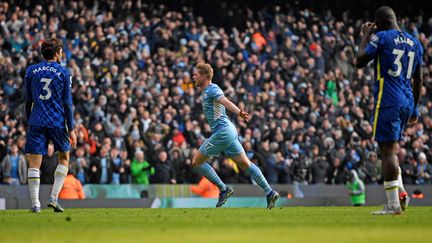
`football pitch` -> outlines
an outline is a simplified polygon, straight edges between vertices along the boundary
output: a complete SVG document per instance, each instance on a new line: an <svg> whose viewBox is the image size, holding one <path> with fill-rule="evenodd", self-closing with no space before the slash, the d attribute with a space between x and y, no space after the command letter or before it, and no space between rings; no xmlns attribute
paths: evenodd
<svg viewBox="0 0 432 243"><path fill-rule="evenodd" d="M432 226L432 207L410 207L404 215L398 216L372 216L369 212L380 208L376 207L286 207L269 210L258 208L161 209L68 209L65 213L59 214L45 208L41 214L30 214L25 210L12 210L0 211L0 242L89 242L93 243L102 242L213 242L257 242L261 243L278 242L345 242L417 242L431 242L430 230Z"/></svg>

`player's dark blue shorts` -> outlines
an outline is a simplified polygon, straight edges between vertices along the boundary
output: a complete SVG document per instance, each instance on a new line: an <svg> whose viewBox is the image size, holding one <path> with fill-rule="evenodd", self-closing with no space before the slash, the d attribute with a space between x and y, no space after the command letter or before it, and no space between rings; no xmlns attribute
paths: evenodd
<svg viewBox="0 0 432 243"><path fill-rule="evenodd" d="M372 120L373 124L373 132L375 136L375 140L379 142L394 142L402 140L403 136L402 135L405 128L413 112L413 107L383 107L379 109L377 120L374 116Z"/></svg>
<svg viewBox="0 0 432 243"><path fill-rule="evenodd" d="M27 133L25 149L25 153L47 155L48 144L51 139L54 146L55 151L66 152L70 150L70 140L68 132L66 128L56 128L34 127L30 126Z"/></svg>

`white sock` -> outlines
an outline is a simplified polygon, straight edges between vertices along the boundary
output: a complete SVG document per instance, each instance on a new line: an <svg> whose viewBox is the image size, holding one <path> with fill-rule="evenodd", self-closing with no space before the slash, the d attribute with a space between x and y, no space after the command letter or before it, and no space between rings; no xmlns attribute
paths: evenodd
<svg viewBox="0 0 432 243"><path fill-rule="evenodd" d="M394 180L392 181L384 181L384 190L385 188L388 204L389 206L400 207L399 196L398 194L399 182L398 180Z"/></svg>
<svg viewBox="0 0 432 243"><path fill-rule="evenodd" d="M402 192L406 192L405 188L404 187L402 179L402 174L401 169L402 168L398 167L398 177L399 191Z"/></svg>
<svg viewBox="0 0 432 243"><path fill-rule="evenodd" d="M40 205L39 196L40 177L40 173L39 169L33 168L29 168L28 171L28 181L30 196L32 203L32 207L36 206L38 207L42 206Z"/></svg>
<svg viewBox="0 0 432 243"><path fill-rule="evenodd" d="M55 178L51 195L51 198L57 200L61 189L64 183L65 178L67 175L68 171L68 167L64 165L60 164L58 164L58 165L55 172L54 177Z"/></svg>

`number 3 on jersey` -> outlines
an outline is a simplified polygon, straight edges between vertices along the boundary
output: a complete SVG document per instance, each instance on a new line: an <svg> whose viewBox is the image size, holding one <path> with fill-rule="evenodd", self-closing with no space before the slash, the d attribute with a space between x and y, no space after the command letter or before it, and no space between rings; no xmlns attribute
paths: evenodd
<svg viewBox="0 0 432 243"><path fill-rule="evenodd" d="M51 84L52 79L44 78L43 77L40 81L45 84L43 88L43 90L47 91L46 92L46 95L44 95L40 94L39 97L42 100L47 100L51 97L52 93L51 89L49 88L50 82Z"/></svg>
<svg viewBox="0 0 432 243"><path fill-rule="evenodd" d="M396 55L396 59L395 59L394 63L397 67L396 71L390 69L388 70L388 74L394 77L396 77L400 76L402 69L402 65L401 60L405 52L404 50L398 49L393 49L393 54ZM407 73L407 79L410 79L411 77L413 65L415 53L411 51L408 52L409 61Z"/></svg>

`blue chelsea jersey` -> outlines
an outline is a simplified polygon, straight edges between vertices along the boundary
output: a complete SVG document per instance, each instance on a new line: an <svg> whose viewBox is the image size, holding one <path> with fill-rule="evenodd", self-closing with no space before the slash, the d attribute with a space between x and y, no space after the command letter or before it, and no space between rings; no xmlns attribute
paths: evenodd
<svg viewBox="0 0 432 243"><path fill-rule="evenodd" d="M26 102L32 102L33 104L29 120L29 125L35 127L62 128L66 127L65 120L65 112L62 104L67 104L72 105L72 97L71 92L72 78L68 70L60 65L56 62L49 62L43 61L43 62L33 65L27 68L25 77L26 87Z"/></svg>
<svg viewBox="0 0 432 243"><path fill-rule="evenodd" d="M375 84L374 95L376 108L385 107L408 106L413 106L413 95L411 83L411 78L418 65L422 64L423 49L419 41L414 37L404 31L392 29L392 30L381 31L374 35L364 51L374 59L376 81Z"/></svg>

